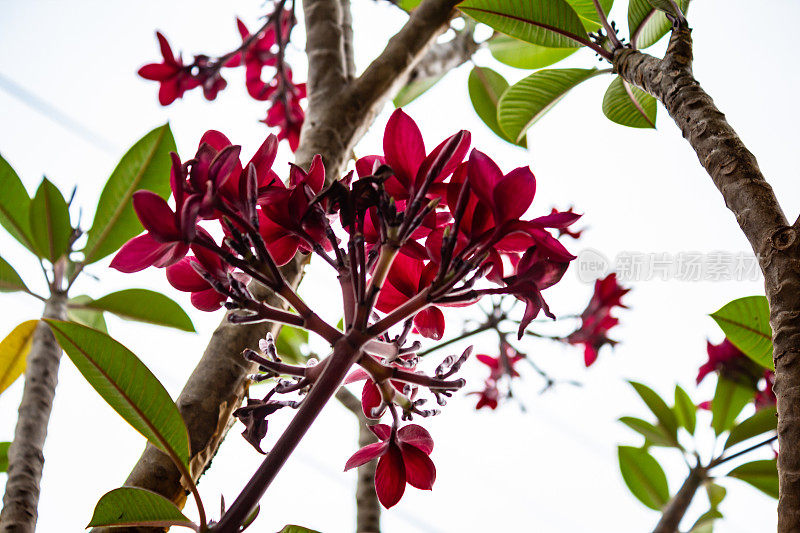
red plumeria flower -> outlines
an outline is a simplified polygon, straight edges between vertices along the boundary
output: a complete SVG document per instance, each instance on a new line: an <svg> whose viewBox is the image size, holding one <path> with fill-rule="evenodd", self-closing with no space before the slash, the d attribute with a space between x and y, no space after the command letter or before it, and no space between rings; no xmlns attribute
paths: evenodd
<svg viewBox="0 0 800 533"><path fill-rule="evenodd" d="M501 350L503 350L505 357L508 362L508 367L507 369L502 356L494 357L484 354L477 354L476 359L490 368L490 375L489 379L495 381L499 380L502 376L507 375L511 377L519 377L520 375L514 367L517 363L527 356L518 352L507 342L501 342Z"/></svg>
<svg viewBox="0 0 800 533"><path fill-rule="evenodd" d="M375 479L375 488L379 500L385 508L390 508L399 502L404 493L406 483L421 490L431 490L436 477L436 469L429 456L433 449L433 441L428 431L419 425L413 424L402 427L395 434L388 425L379 424L369 428L382 442L371 444L357 451L346 463L345 471L358 467L378 457Z"/></svg>
<svg viewBox="0 0 800 533"><path fill-rule="evenodd" d="M749 358L731 342L727 338L717 346L707 342L708 361L700 366L696 380L698 385L709 373L716 372L727 378L739 382L744 382L754 386L762 376L762 370L760 366Z"/></svg>
<svg viewBox="0 0 800 533"><path fill-rule="evenodd" d="M190 68L183 64L181 56L175 57L167 40L161 33L156 33L158 39L163 60L161 63L153 63L145 65L139 69L138 73L142 78L160 82L159 101L161 105L166 106L183 96L185 92L200 85L199 81L192 76Z"/></svg>
<svg viewBox="0 0 800 533"><path fill-rule="evenodd" d="M244 62L246 69L246 85L249 95L257 100L267 100L275 90L262 80L261 75L264 66L274 67L277 62L274 48L276 44L274 27L270 25L249 45L244 53ZM251 38L251 34L243 22L237 18L237 26L243 42L247 42Z"/></svg>
<svg viewBox="0 0 800 533"><path fill-rule="evenodd" d="M262 122L271 127L279 128L278 138L287 140L293 152L298 148L301 130L305 115L304 111L300 104L301 99L306 98L307 92L305 83L295 84L291 78L291 69L284 67L284 75L275 77L268 88L272 104Z"/></svg>
<svg viewBox="0 0 800 533"><path fill-rule="evenodd" d="M617 283L616 274L612 273L605 278L596 280L593 294L587 307L581 315L582 323L580 328L566 337L566 342L575 345L584 344L584 358L586 367L592 365L597 359L600 348L605 345L615 346L616 341L609 339L607 335L608 331L619 323L619 320L610 314L614 307L627 308L620 300L631 289L624 289Z"/></svg>
<svg viewBox="0 0 800 533"><path fill-rule="evenodd" d="M365 370L359 368L352 372L343 383L348 384L364 380L364 384L361 397L362 410L366 418L375 420L380 419L384 412L376 412L376 409L383 405L383 398L381 392L376 384ZM399 393L402 394L407 384L396 380L389 380L390 385ZM415 386L410 386L409 399L413 400L416 395L418 388ZM402 366L403 369L409 370L408 366ZM401 367L400 365L394 364L393 366Z"/></svg>
<svg viewBox="0 0 800 533"><path fill-rule="evenodd" d="M479 395L479 399L475 407L476 410L487 407L492 410L496 410L499 404L500 392L495 381L489 379L485 381L484 390L479 392L472 392L467 394Z"/></svg>
<svg viewBox="0 0 800 533"><path fill-rule="evenodd" d="M192 265L198 265L208 274L224 285L228 284L227 274L233 268L224 263L217 254L198 246L193 246L191 250L195 253L195 257L185 257L180 261L166 268L167 279L172 286L181 291L191 293L191 302L197 309L210 312L221 308L228 297L216 291L212 286Z"/></svg>

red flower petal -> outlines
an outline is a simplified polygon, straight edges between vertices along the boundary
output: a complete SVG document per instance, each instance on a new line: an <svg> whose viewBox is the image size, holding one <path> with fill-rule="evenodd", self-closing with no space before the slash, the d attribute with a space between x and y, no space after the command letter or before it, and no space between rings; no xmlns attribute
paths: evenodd
<svg viewBox="0 0 800 533"><path fill-rule="evenodd" d="M232 145L232 142L222 133L216 130L209 130L204 133L199 142L198 150L205 142L218 152L222 150L226 147Z"/></svg>
<svg viewBox="0 0 800 533"><path fill-rule="evenodd" d="M418 333L423 336L435 340L441 340L445 329L445 321L444 316L441 311L436 307L429 307L416 314L413 321Z"/></svg>
<svg viewBox="0 0 800 533"><path fill-rule="evenodd" d="M403 457L399 448L395 445L389 445L387 451L380 458L376 469L375 480L375 487L378 498L381 503L385 508L389 508L397 504L402 497L405 489L406 479Z"/></svg>
<svg viewBox="0 0 800 533"><path fill-rule="evenodd" d="M503 177L503 173L493 160L483 153L475 149L473 149L470 155L467 172L469 185L481 201L488 206L492 206L494 201L493 192L497 184Z"/></svg>
<svg viewBox="0 0 800 533"><path fill-rule="evenodd" d="M495 210L495 219L498 224L506 221L520 218L530 206L535 195L536 186L535 177L528 167L521 167L512 171L499 181L493 191L493 203Z"/></svg>
<svg viewBox="0 0 800 533"><path fill-rule="evenodd" d="M590 343L585 345L584 355L585 365L587 368L593 364L597 360L598 356L598 352Z"/></svg>
<svg viewBox="0 0 800 533"><path fill-rule="evenodd" d="M325 169L323 163L322 158L319 154L315 154L309 169L307 177L305 181L315 193L318 193L323 187L325 180Z"/></svg>
<svg viewBox="0 0 800 533"><path fill-rule="evenodd" d="M355 382L364 380L369 378L369 374L365 370L361 369L357 369L349 374L346 378L343 384L350 384Z"/></svg>
<svg viewBox="0 0 800 533"><path fill-rule="evenodd" d="M375 384L372 380L367 380L362 390L362 409L366 417L370 419L376 419L381 417L372 414L373 409L381 405L382 399L380 392Z"/></svg>
<svg viewBox="0 0 800 533"><path fill-rule="evenodd" d="M276 135L270 134L265 140L253 156L250 161L255 167L259 187L268 185L270 177L270 171L276 156L278 141Z"/></svg>
<svg viewBox="0 0 800 533"><path fill-rule="evenodd" d="M131 273L140 271L154 264L165 252L165 245L156 241L150 234L144 234L128 241L117 253L111 262L110 267L125 273Z"/></svg>
<svg viewBox="0 0 800 533"><path fill-rule="evenodd" d="M362 448L350 457L346 463L344 470L345 471L361 466L374 459L383 455L386 451L389 445L389 442L376 442L368 445Z"/></svg>
<svg viewBox="0 0 800 533"><path fill-rule="evenodd" d="M424 142L420 131L415 122L401 109L397 109L391 116L387 124L384 135L383 144L386 162L393 170L400 182L407 188L411 186L416 175L418 169L425 157L425 151Z"/></svg>
<svg viewBox="0 0 800 533"><path fill-rule="evenodd" d="M391 430L390 426L383 424L376 424L368 427L380 440L386 441L390 438Z"/></svg>
<svg viewBox="0 0 800 533"><path fill-rule="evenodd" d="M145 79L156 81L163 81L175 74L175 69L162 63L154 63L145 65L138 70L138 75Z"/></svg>
<svg viewBox="0 0 800 533"><path fill-rule="evenodd" d="M169 283L178 290L185 292L197 292L207 290L210 286L207 281L200 276L190 264L195 260L187 257L176 263L166 268L166 276Z"/></svg>
<svg viewBox="0 0 800 533"><path fill-rule="evenodd" d="M357 159L356 164L356 171L359 177L371 176L376 168L378 166L385 163L383 156L373 155L369 156L365 156Z"/></svg>
<svg viewBox="0 0 800 533"><path fill-rule="evenodd" d="M404 463L406 478L407 483L416 488L423 490L431 490L436 477L436 470L435 466L427 454L414 446L401 444L400 447Z"/></svg>
<svg viewBox="0 0 800 533"><path fill-rule="evenodd" d="M192 293L190 299L193 306L199 310L208 312L215 311L221 308L223 304L228 298L212 289L208 289L206 290Z"/></svg>
<svg viewBox="0 0 800 533"><path fill-rule="evenodd" d="M161 242L167 242L180 240L181 236L175 221L175 214L171 209L165 200L152 191L146 190L140 190L133 194L133 206L139 219L146 230L157 240Z"/></svg>
<svg viewBox="0 0 800 533"><path fill-rule="evenodd" d="M402 442L413 446L419 449L429 455L433 450L434 442L429 432L424 428L416 424L410 424L401 428L398 432L398 440Z"/></svg>

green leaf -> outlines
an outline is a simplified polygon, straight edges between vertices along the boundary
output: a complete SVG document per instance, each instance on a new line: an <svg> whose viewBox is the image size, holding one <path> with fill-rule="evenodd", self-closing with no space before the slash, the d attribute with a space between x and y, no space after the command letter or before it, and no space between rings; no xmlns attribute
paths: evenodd
<svg viewBox="0 0 800 533"><path fill-rule="evenodd" d="M628 10L628 25L631 36L631 42L634 48L643 49L648 47L654 44L670 31L672 25L663 12L653 7L648 0L630 0ZM676 0L683 13L686 14L689 4L689 0Z"/></svg>
<svg viewBox="0 0 800 533"><path fill-rule="evenodd" d="M67 312L67 316L70 321L78 323L106 333L108 333L106 322L102 311L99 311L82 307L88 303L92 302L92 298L86 295L80 295L70 299L68 305Z"/></svg>
<svg viewBox="0 0 800 533"><path fill-rule="evenodd" d="M674 408L675 416L679 425L687 430L690 434L694 434L696 423L696 406L684 389L676 384L675 393L675 404Z"/></svg>
<svg viewBox="0 0 800 533"><path fill-rule="evenodd" d="M164 326L170 327L194 333L195 329L190 318L177 303L160 293L144 289L128 289L109 294L93 301L83 304L83 308L110 312L122 318Z"/></svg>
<svg viewBox="0 0 800 533"><path fill-rule="evenodd" d="M737 467L726 475L743 481L753 486L768 495L774 498L778 499L778 487L779 483L776 462L775 458L770 460L759 460L744 464Z"/></svg>
<svg viewBox="0 0 800 533"><path fill-rule="evenodd" d="M712 510L715 510L723 500L725 497L727 492L725 488L719 485L712 482L709 482L705 485L710 505Z"/></svg>
<svg viewBox="0 0 800 533"><path fill-rule="evenodd" d="M714 521L718 519L722 519L723 515L716 509L711 509L699 517L692 527L689 533L713 533L714 525Z"/></svg>
<svg viewBox="0 0 800 533"><path fill-rule="evenodd" d="M731 429L734 425L736 418L742 410L753 398L754 391L750 388L739 384L726 378L719 376L717 385L714 397L711 402L712 418L712 426L717 436L723 432Z"/></svg>
<svg viewBox="0 0 800 533"><path fill-rule="evenodd" d="M502 130L497 121L497 105L502 95L509 86L508 82L499 74L491 69L480 67L474 67L470 73L468 83L469 94L474 109L483 122L497 135L502 139L515 144ZM526 147L526 142L524 137L517 146Z"/></svg>
<svg viewBox="0 0 800 533"><path fill-rule="evenodd" d="M657 111L656 99L640 89L632 86L625 81L621 77L617 76L608 87L603 99L602 109L607 118L616 123L625 126L637 128L655 128L655 123Z"/></svg>
<svg viewBox="0 0 800 533"><path fill-rule="evenodd" d="M407 84L398 91L393 101L394 106L397 108L406 106L431 88L443 78L444 74L438 76L430 77L419 80L415 80Z"/></svg>
<svg viewBox="0 0 800 533"><path fill-rule="evenodd" d="M663 427L656 426L644 420L633 417L622 417L618 420L645 437L645 439L653 445L660 446L675 447L675 442Z"/></svg>
<svg viewBox="0 0 800 533"><path fill-rule="evenodd" d="M633 381L629 381L637 393L655 416L659 422L673 439L677 442L677 434L678 422L675 414L658 394L650 388L643 384Z"/></svg>
<svg viewBox="0 0 800 533"><path fill-rule="evenodd" d="M751 296L737 299L730 302L714 313L710 314L732 343L755 362L769 369L774 369L774 364L772 358L772 333L769 321L769 306L765 296Z"/></svg>
<svg viewBox="0 0 800 533"><path fill-rule="evenodd" d="M737 444L754 437L770 431L776 431L777 427L777 415L775 407L761 408L753 415L732 428L723 449L727 449Z"/></svg>
<svg viewBox="0 0 800 533"><path fill-rule="evenodd" d="M11 443L9 442L0 442L0 473L7 472L9 463L8 462L8 451L10 447Z"/></svg>
<svg viewBox="0 0 800 533"><path fill-rule="evenodd" d="M505 91L500 100L498 107L498 122L502 130L509 138L519 142L524 136L527 130L569 92L573 88L582 82L601 73L596 69L574 69L547 69L538 71L520 81Z"/></svg>
<svg viewBox="0 0 800 533"><path fill-rule="evenodd" d="M303 348L308 344L309 336L308 331L301 329L285 325L282 326L275 342L277 353L281 359L291 364L297 364L306 360Z"/></svg>
<svg viewBox="0 0 800 533"><path fill-rule="evenodd" d="M17 325L0 343L0 394L9 387L24 371L26 364L26 359L31 349L34 333L39 320L30 320Z"/></svg>
<svg viewBox="0 0 800 533"><path fill-rule="evenodd" d="M509 66L521 69L533 70L549 66L569 56L578 50L577 48L550 48L528 43L506 35L497 33L488 43L488 47L493 57L498 61Z"/></svg>
<svg viewBox="0 0 800 533"><path fill-rule="evenodd" d="M659 10L676 16L681 14L669 0L648 0L649 4L653 7Z"/></svg>
<svg viewBox="0 0 800 533"><path fill-rule="evenodd" d="M522 2L515 0L467 0L458 5L459 9L479 22L486 24L496 30L521 40L542 46L557 48L576 48L583 45L576 39L588 40L587 33L578 15L572 7L565 0L527 0Z"/></svg>
<svg viewBox="0 0 800 533"><path fill-rule="evenodd" d="M0 155L0 224L7 230L9 234L31 251L36 252L30 229L29 214L31 201L25 188L15 171L4 158Z"/></svg>
<svg viewBox="0 0 800 533"><path fill-rule="evenodd" d="M394 3L402 9L408 12L412 11L415 8L420 4L422 0L398 0Z"/></svg>
<svg viewBox="0 0 800 533"><path fill-rule="evenodd" d="M72 231L67 204L60 192L47 178L43 179L30 205L29 218L30 228L37 255L50 261L54 262L67 252Z"/></svg>
<svg viewBox="0 0 800 533"><path fill-rule="evenodd" d="M177 460L186 464L189 457L189 446L188 433L178 409L163 386L147 367L128 349L104 333L78 324L47 319L58 342L84 377L112 408L152 443Z"/></svg>
<svg viewBox="0 0 800 533"><path fill-rule="evenodd" d="M631 492L646 506L655 510L659 510L668 502L670 495L665 473L657 461L645 450L638 448L626 446L618 446L619 464L623 479Z"/></svg>
<svg viewBox="0 0 800 533"><path fill-rule="evenodd" d="M574 10L583 24L587 32L593 32L601 27L601 21L594 5L593 0L566 0ZM607 17L613 4L613 0L600 0L601 7Z"/></svg>
<svg viewBox="0 0 800 533"><path fill-rule="evenodd" d="M301 526L293 525L286 525L279 533L320 533L320 532L306 528Z"/></svg>
<svg viewBox="0 0 800 533"><path fill-rule="evenodd" d="M176 150L175 142L169 125L165 124L151 131L133 145L122 158L110 176L100 196L92 226L88 232L88 238L84 251L85 263L92 263L115 251L131 238L142 232L142 227L133 209L131 199L135 191L144 189L153 191L166 199L170 192L170 173L171 161L169 153Z"/></svg>
<svg viewBox="0 0 800 533"><path fill-rule="evenodd" d="M122 487L113 490L103 495L97 504L90 522L86 527L119 526L142 526L159 527L182 526L199 531L199 527L186 517L174 503L157 493L144 489L132 487Z"/></svg>
<svg viewBox="0 0 800 533"><path fill-rule="evenodd" d="M0 292L24 291L28 290L22 279L9 263L5 261L1 256L0 258Z"/></svg>

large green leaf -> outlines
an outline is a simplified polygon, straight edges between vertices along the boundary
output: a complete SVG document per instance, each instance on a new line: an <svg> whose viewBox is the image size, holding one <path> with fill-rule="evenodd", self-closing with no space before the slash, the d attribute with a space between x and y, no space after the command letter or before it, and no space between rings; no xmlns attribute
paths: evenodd
<svg viewBox="0 0 800 533"><path fill-rule="evenodd" d="M732 343L755 362L769 369L775 369L772 357L772 332L769 320L769 306L765 296L751 296L737 299L730 302L714 313L710 314Z"/></svg>
<svg viewBox="0 0 800 533"><path fill-rule="evenodd" d="M170 191L170 171L171 161L169 153L176 150L175 142L169 125L165 124L151 131L133 145L122 158L110 176L100 196L92 226L88 232L88 238L84 251L85 263L92 263L115 251L127 241L141 232L142 227L132 207L131 199L134 192L144 189L150 190L167 199Z"/></svg>
<svg viewBox="0 0 800 533"><path fill-rule="evenodd" d="M488 43L488 47L493 57L498 61L512 67L529 70L537 69L552 65L576 52L578 48L550 48L525 42L503 34L497 33Z"/></svg>
<svg viewBox="0 0 800 533"><path fill-rule="evenodd" d="M82 304L83 308L110 312L122 318L171 327L185 331L194 332L195 329L190 318L177 303L160 293L144 289L128 289L106 295L98 299Z"/></svg>
<svg viewBox="0 0 800 533"><path fill-rule="evenodd" d="M714 397L711 402L712 418L712 426L717 436L723 432L731 429L734 425L736 418L742 410L753 398L754 391L750 388L720 376L717 385Z"/></svg>
<svg viewBox="0 0 800 533"><path fill-rule="evenodd" d="M633 381L629 381L637 393L655 416L661 425L676 442L677 436L678 422L674 412L658 394L650 388L643 384Z"/></svg>
<svg viewBox="0 0 800 533"><path fill-rule="evenodd" d="M103 495L97 504L90 522L86 527L121 526L145 526L165 528L172 526L183 526L199 531L199 527L186 517L174 503L157 493L144 489L132 487L122 487L113 490Z"/></svg>
<svg viewBox="0 0 800 533"><path fill-rule="evenodd" d="M705 486L707 493L710 505L712 509L716 509L721 503L724 499L728 491L723 487L715 483L711 482L707 482Z"/></svg>
<svg viewBox="0 0 800 533"><path fill-rule="evenodd" d="M403 107L409 104L428 90L441 80L444 74L438 76L430 77L419 80L414 80L407 84L399 90L393 100L393 103L396 108Z"/></svg>
<svg viewBox="0 0 800 533"><path fill-rule="evenodd" d="M496 30L521 40L542 46L558 48L576 48L582 45L577 39L588 40L587 33L577 13L565 0L467 0L458 5L459 9L476 20L488 25Z"/></svg>
<svg viewBox="0 0 800 533"><path fill-rule="evenodd" d="M11 442L0 442L0 473L7 472L8 466L8 452Z"/></svg>
<svg viewBox="0 0 800 533"><path fill-rule="evenodd" d="M643 504L652 509L659 510L668 502L670 495L666 475L657 461L645 450L639 448L624 446L618 446L618 453L620 470L624 481L629 489Z"/></svg>
<svg viewBox="0 0 800 533"><path fill-rule="evenodd" d="M777 426L777 415L775 407L761 408L753 415L734 427L730 432L725 444L724 448L727 449L743 441L770 431L775 431Z"/></svg>
<svg viewBox="0 0 800 533"><path fill-rule="evenodd" d="M690 434L694 434L696 423L696 406L684 389L676 384L675 393L675 405L673 409L679 426L685 428Z"/></svg>
<svg viewBox="0 0 800 533"><path fill-rule="evenodd" d="M21 376L25 369L27 357L32 345L34 333L39 320L30 320L17 325L0 343L0 394L9 387L15 380Z"/></svg>
<svg viewBox="0 0 800 533"><path fill-rule="evenodd" d="M609 86L604 96L602 105L603 113L612 121L624 126L639 128L655 128L657 109L656 99L640 89L632 86L625 81L618 75Z"/></svg>
<svg viewBox="0 0 800 533"><path fill-rule="evenodd" d="M682 14L680 11L675 9L677 4L673 4L671 0L648 0L651 6L659 10L675 16Z"/></svg>
<svg viewBox="0 0 800 533"><path fill-rule="evenodd" d="M652 6L649 0L630 0L628 10L628 24L631 36L631 42L635 48L644 49L654 44L670 31L672 25L664 13ZM690 0L676 0L684 15L687 11Z"/></svg>
<svg viewBox="0 0 800 533"><path fill-rule="evenodd" d="M305 361L306 359L303 349L308 343L309 338L309 334L307 330L284 325L281 329L275 341L275 345L278 356L287 363L294 364L298 364Z"/></svg>
<svg viewBox="0 0 800 533"><path fill-rule="evenodd" d="M526 148L526 142L524 138L519 143L515 143L506 136L497 122L497 105L502 95L509 86L508 82L499 74L492 69L481 67L474 67L469 76L468 83L469 94L474 109L483 122L497 135L502 139Z"/></svg>
<svg viewBox="0 0 800 533"><path fill-rule="evenodd" d="M633 417L622 417L618 420L645 437L646 441L653 445L660 446L674 447L676 444L668 432L663 427L654 425L644 420Z"/></svg>
<svg viewBox="0 0 800 533"><path fill-rule="evenodd" d="M11 236L35 253L35 248L31 234L29 219L30 199L25 188L17 174L4 158L0 155L0 223Z"/></svg>
<svg viewBox="0 0 800 533"><path fill-rule="evenodd" d="M67 204L59 189L44 177L30 205L29 220L31 234L37 254L41 257L54 262L67 252L72 231Z"/></svg>
<svg viewBox="0 0 800 533"><path fill-rule="evenodd" d="M587 32L594 32L601 27L601 22L595 7L593 0L566 0L574 10L583 24ZM600 0L600 5L607 17L613 4L613 0Z"/></svg>
<svg viewBox="0 0 800 533"><path fill-rule="evenodd" d="M775 458L770 460L759 460L744 464L737 467L727 475L746 482L770 496L777 499L778 497L778 487L779 483L776 462Z"/></svg>
<svg viewBox="0 0 800 533"><path fill-rule="evenodd" d="M28 290L22 279L10 264L0 257L0 292L22 291L26 291Z"/></svg>
<svg viewBox="0 0 800 533"><path fill-rule="evenodd" d="M81 307L84 305L93 301L92 298L86 295L80 295L70 299L68 305L67 312L67 316L70 321L78 323L106 333L108 333L106 322L102 311Z"/></svg>
<svg viewBox="0 0 800 533"><path fill-rule="evenodd" d="M711 509L698 518L689 531L689 533L713 533L714 529L714 521L723 518L723 515L716 509Z"/></svg>
<svg viewBox="0 0 800 533"><path fill-rule="evenodd" d="M498 123L505 134L510 138L518 142L524 137L526 131L574 87L582 82L603 72L596 69L547 69L538 71L520 81L508 89L502 96L498 105Z"/></svg>
<svg viewBox="0 0 800 533"><path fill-rule="evenodd" d="M79 324L52 320L47 320L61 346L81 373L110 406L153 444L172 456L174 460L179 460L186 464L189 457L189 446L188 433L180 413L166 390L154 375L131 351L104 333Z"/></svg>

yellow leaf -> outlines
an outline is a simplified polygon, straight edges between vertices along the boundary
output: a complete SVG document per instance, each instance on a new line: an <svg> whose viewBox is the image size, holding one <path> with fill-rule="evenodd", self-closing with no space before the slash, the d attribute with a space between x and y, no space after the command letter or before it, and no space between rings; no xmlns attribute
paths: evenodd
<svg viewBox="0 0 800 533"><path fill-rule="evenodd" d="M0 342L0 394L9 386L24 372L27 356L31 348L35 329L39 321L37 320L31 320L22 323L15 327L7 337Z"/></svg>

